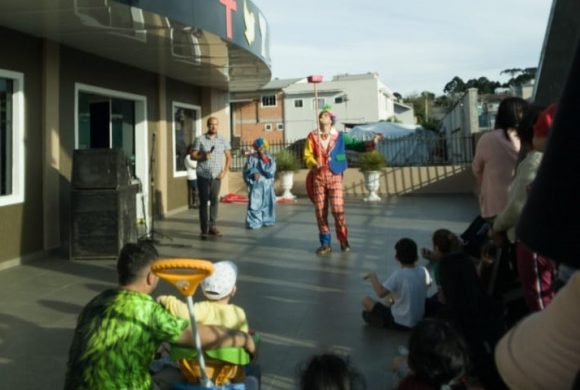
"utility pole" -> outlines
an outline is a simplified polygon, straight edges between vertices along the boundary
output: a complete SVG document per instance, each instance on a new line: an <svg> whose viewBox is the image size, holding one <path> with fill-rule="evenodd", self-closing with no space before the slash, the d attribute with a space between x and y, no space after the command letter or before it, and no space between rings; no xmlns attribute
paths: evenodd
<svg viewBox="0 0 580 390"><path fill-rule="evenodd" d="M428 94L427 92L423 92L424 98L425 96L424 111L424 123L427 123L428 119Z"/></svg>

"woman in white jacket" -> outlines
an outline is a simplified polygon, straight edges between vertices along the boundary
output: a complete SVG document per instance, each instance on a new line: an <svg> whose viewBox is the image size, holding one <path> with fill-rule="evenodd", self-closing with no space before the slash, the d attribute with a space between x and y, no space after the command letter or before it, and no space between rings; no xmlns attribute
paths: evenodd
<svg viewBox="0 0 580 390"><path fill-rule="evenodd" d="M540 108L530 108L518 131L519 138L531 146L530 150L517 168L516 175L512 183L508 197L508 201L506 206L495 219L493 227L493 236L495 241L501 243L501 236L506 232L509 240L516 243L516 253L518 274L524 290L524 297L528 306L531 311L538 311L544 309L554 296L552 286L555 267L551 260L533 252L515 237L515 228L527 200L529 188L532 184L542 160L545 141L548 135L555 110L555 105L552 105L540 113Z"/></svg>

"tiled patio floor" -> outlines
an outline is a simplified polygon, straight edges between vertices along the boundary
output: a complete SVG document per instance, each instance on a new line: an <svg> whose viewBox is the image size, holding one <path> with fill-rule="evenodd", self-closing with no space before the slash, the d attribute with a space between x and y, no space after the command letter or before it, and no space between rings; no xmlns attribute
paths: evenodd
<svg viewBox="0 0 580 390"><path fill-rule="evenodd" d="M303 198L293 205L279 205L276 226L252 232L244 228L245 206L237 204L220 204L220 228L225 236L217 240L199 241L197 218L192 211L185 211L157 223L156 228L173 239L162 239L158 248L163 256L207 258L212 260L233 259L239 264L240 274L235 302L246 309L251 327L263 334L260 356L263 389L282 390L295 388L295 366L313 353L328 350L349 354L353 362L364 374L371 389L384 389L390 384L391 376L387 368L399 345L406 342L406 334L367 328L362 324L360 300L363 296L372 293L370 285L362 281L362 275L369 271L377 271L382 279L397 266L393 258L393 246L403 235L415 239L420 247L430 245L430 235L436 228L445 227L457 232L462 232L477 213L477 201L473 196L447 195L393 197L372 205L356 200L347 201L346 206L352 252L344 255L335 242L331 256L322 259L315 255L318 234L311 204ZM77 316L84 304L103 289L115 286L116 280L113 260L71 262L65 259L51 258L0 271L0 389L62 389L68 349ZM174 293L173 288L163 283L156 293Z"/></svg>

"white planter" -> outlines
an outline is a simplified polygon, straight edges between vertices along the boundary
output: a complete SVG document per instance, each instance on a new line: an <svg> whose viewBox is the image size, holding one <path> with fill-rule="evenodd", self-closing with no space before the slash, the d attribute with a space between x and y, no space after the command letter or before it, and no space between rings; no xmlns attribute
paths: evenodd
<svg viewBox="0 0 580 390"><path fill-rule="evenodd" d="M380 187L380 179L381 171L364 171L365 185L365 189L369 192L368 196L364 198L364 202L372 202L379 201L382 199L376 194Z"/></svg>
<svg viewBox="0 0 580 390"><path fill-rule="evenodd" d="M283 171L279 173L279 174L281 182L281 187L284 191L281 197L281 198L286 199L293 199L297 198L291 193L291 190L293 186L293 178L294 172L292 171Z"/></svg>

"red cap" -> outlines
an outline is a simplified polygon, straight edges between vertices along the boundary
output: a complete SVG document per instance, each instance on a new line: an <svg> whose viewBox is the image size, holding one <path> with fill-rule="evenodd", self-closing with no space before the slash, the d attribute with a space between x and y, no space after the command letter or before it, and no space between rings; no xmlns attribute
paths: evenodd
<svg viewBox="0 0 580 390"><path fill-rule="evenodd" d="M309 75L307 79L308 83L321 83L323 80L323 76L321 75L311 75L310 77Z"/></svg>
<svg viewBox="0 0 580 390"><path fill-rule="evenodd" d="M554 104L549 105L545 110L540 113L536 122L533 129L533 133L534 137L538 137L543 138L547 137L551 129L553 123L553 119L557 108L556 103L552 103Z"/></svg>

